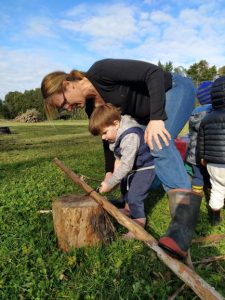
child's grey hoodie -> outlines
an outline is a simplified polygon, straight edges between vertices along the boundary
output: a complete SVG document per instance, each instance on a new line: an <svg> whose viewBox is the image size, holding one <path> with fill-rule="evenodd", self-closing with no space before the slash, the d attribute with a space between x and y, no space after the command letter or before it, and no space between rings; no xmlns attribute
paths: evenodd
<svg viewBox="0 0 225 300"><path fill-rule="evenodd" d="M113 176L106 182L112 187L113 187L120 183L123 178L128 175L128 173L132 170L136 156L137 156L138 150L140 146L140 139L138 135L134 133L128 133L122 140L120 144L121 152L120 165L118 169L113 172ZM114 151L115 144L120 135L125 131L130 128L135 127L139 127L145 130L145 127L136 122L131 116L127 115L122 115L120 125L116 137L116 141L109 146L111 151Z"/></svg>

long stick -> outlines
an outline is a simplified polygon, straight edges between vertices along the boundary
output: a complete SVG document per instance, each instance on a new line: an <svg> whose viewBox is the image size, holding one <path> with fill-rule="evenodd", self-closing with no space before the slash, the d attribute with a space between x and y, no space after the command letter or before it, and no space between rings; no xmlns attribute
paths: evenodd
<svg viewBox="0 0 225 300"><path fill-rule="evenodd" d="M206 282L197 274L183 263L173 258L168 255L159 247L155 238L148 233L139 225L123 214L113 205L104 197L99 194L83 181L73 172L68 168L59 160L56 157L53 161L74 183L78 185L87 193L99 204L121 224L133 233L137 239L142 241L150 248L155 251L159 259L162 261L184 282L198 295L200 299L208 300L212 300L216 299L219 300L224 299L215 289Z"/></svg>
<svg viewBox="0 0 225 300"><path fill-rule="evenodd" d="M225 238L225 234L212 234L204 237L200 237L195 239L193 239L192 243L215 243L220 241Z"/></svg>
<svg viewBox="0 0 225 300"><path fill-rule="evenodd" d="M203 260L193 262L193 264L206 264L220 260L224 260L225 259L225 255L219 255L221 256L217 256L201 259Z"/></svg>

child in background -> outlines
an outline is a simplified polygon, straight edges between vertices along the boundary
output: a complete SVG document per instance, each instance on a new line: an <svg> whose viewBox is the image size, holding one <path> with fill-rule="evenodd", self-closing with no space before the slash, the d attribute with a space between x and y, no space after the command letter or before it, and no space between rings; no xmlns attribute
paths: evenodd
<svg viewBox="0 0 225 300"><path fill-rule="evenodd" d="M216 79L212 86L211 91L211 96L212 106L214 110L203 119L200 125L198 136L198 157L201 161L202 165L206 166L208 171L210 175L211 189L209 205L210 209L210 216L212 225L216 225L220 223L221 220L220 215L220 210L224 207L225 189L225 76L223 76L217 79Z"/></svg>
<svg viewBox="0 0 225 300"><path fill-rule="evenodd" d="M204 189L206 198L209 198L210 183L209 179L209 175L205 166L201 165L199 161L198 163L196 158L197 150L197 137L201 121L206 115L212 111L211 94L210 95L212 85L212 81L205 81L199 84L197 91L197 98L200 104L200 106L194 109L189 119L189 137L190 139L186 155L186 162L191 168L193 176L192 177L192 190L197 193L202 194Z"/></svg>
<svg viewBox="0 0 225 300"><path fill-rule="evenodd" d="M102 139L108 141L110 145L110 150L114 152L115 160L114 170L111 177L101 183L100 193L109 192L120 183L121 191L123 197L126 203L126 205L122 212L131 216L135 222L145 228L146 218L144 208L144 201L150 191L151 185L155 177L155 171L152 157L148 145L144 143L144 132L141 125L136 122L133 118L127 115L121 115L120 111L114 106L110 104L106 104L95 108L90 118L89 127L90 132L94 135L101 135ZM127 239L135 237L129 231L123 238Z"/></svg>

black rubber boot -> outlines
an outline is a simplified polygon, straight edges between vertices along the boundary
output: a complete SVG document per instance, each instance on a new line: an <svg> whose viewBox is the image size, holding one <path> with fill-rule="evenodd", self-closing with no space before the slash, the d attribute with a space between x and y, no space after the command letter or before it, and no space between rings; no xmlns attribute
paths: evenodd
<svg viewBox="0 0 225 300"><path fill-rule="evenodd" d="M212 226L216 226L221 222L220 211L221 210L212 210L209 206L208 211L208 212L210 223Z"/></svg>
<svg viewBox="0 0 225 300"><path fill-rule="evenodd" d="M207 186L204 185L203 189L205 198L206 204L208 208L209 211L209 204L211 192L211 187L206 185Z"/></svg>
<svg viewBox="0 0 225 300"><path fill-rule="evenodd" d="M183 259L187 256L189 247L190 247L194 230L196 225L199 213L201 203L202 195L190 191L176 190L172 190L168 192L170 209L172 219L165 235L159 241L159 246L165 250L171 255L179 259Z"/></svg>

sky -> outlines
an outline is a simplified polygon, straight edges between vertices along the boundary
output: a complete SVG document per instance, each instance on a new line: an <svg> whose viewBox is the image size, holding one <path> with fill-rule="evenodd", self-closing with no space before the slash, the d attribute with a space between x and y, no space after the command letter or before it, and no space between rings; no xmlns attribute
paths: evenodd
<svg viewBox="0 0 225 300"><path fill-rule="evenodd" d="M148 61L157 64L159 60L163 63L172 61L174 67L182 66L187 67L203 59L207 61L210 66L214 65L218 68L225 65L225 9L224 0L191 0L187 1L181 0L145 0L141 1L133 0L105 1L47 0L0 0L0 99L4 100L5 95L13 90L22 92L40 87L41 81L46 74L58 70L68 72L73 69L87 71L95 61L105 58L124 58Z"/></svg>

